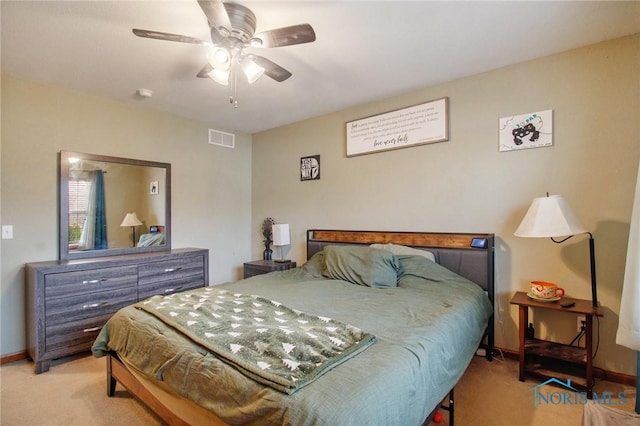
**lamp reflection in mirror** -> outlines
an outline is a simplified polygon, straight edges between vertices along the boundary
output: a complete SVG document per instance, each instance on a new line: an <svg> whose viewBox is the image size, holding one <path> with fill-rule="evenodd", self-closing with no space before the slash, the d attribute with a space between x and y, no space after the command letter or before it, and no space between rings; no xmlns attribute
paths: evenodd
<svg viewBox="0 0 640 426"><path fill-rule="evenodd" d="M521 223L513 235L518 237L535 238L549 238L556 243L561 243L578 234L589 234L590 264L592 295L592 300L594 308L598 306L597 298L594 241L593 236L584 226L573 212L570 206L562 196L558 195L550 195L547 192L547 197L539 197L534 199ZM559 241L555 238L561 238Z"/></svg>
<svg viewBox="0 0 640 426"><path fill-rule="evenodd" d="M131 212L133 213L127 213L122 222L120 225L122 227L131 227L133 235L133 245L131 246L135 247L136 243L135 231L135 227L138 226L142 225L142 223L138 218L135 212Z"/></svg>
<svg viewBox="0 0 640 426"><path fill-rule="evenodd" d="M280 248L280 259L274 260L277 262L287 262L288 260L283 259L282 250L282 246L290 245L290 232L288 224L272 224L273 245Z"/></svg>

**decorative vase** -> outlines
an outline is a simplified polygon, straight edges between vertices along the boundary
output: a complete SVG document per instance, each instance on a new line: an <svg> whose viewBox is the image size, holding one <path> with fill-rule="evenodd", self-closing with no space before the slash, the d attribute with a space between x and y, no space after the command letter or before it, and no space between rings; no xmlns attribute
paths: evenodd
<svg viewBox="0 0 640 426"><path fill-rule="evenodd" d="M264 250L263 255L263 260L272 260L272 250L265 244L268 247Z"/></svg>
<svg viewBox="0 0 640 426"><path fill-rule="evenodd" d="M272 243L272 227L274 222L272 218L266 218L262 224L262 233L264 238L263 242L265 247L263 254L263 260L272 260L272 250L269 248Z"/></svg>

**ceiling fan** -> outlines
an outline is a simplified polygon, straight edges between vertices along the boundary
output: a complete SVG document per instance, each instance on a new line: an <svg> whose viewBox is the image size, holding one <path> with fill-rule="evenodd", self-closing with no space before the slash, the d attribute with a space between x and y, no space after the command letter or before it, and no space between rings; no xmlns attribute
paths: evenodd
<svg viewBox="0 0 640 426"><path fill-rule="evenodd" d="M202 78L210 78L221 85L228 85L231 72L236 65L242 70L250 84L265 74L279 83L287 79L293 75L286 69L264 57L244 52L244 47L255 47L272 48L312 42L316 39L315 33L310 24L304 24L296 25L255 33L257 20L253 12L246 7L236 3L224 3L220 0L197 0L207 19L210 28L211 42L187 36L140 29L133 29L134 34L141 37L185 43L197 44L209 47L206 64L196 76Z"/></svg>

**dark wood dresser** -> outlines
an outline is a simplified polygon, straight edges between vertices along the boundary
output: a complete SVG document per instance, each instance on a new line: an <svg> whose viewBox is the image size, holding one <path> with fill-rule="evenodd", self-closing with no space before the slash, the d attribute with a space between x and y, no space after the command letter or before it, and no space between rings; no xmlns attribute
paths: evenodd
<svg viewBox="0 0 640 426"><path fill-rule="evenodd" d="M208 282L208 249L185 248L166 251L65 261L52 261L26 264L27 338L28 354L35 363L36 374L48 371L52 360L90 349L98 333L109 318L119 309L157 294L167 294L205 286Z"/></svg>

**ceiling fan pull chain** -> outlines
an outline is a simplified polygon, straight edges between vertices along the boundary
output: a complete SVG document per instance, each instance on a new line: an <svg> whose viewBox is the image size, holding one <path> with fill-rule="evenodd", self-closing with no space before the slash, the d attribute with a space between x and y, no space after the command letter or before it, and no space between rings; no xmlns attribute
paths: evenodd
<svg viewBox="0 0 640 426"><path fill-rule="evenodd" d="M230 99L230 103L233 103L234 108L238 108L237 91L237 73L233 71L232 75L233 81L233 95Z"/></svg>
<svg viewBox="0 0 640 426"><path fill-rule="evenodd" d="M236 104L238 102L236 101L235 100L236 91L235 84L235 73L232 72L232 70L230 70L231 78L231 89L232 93L229 97L229 101L230 105L233 105L235 101Z"/></svg>

